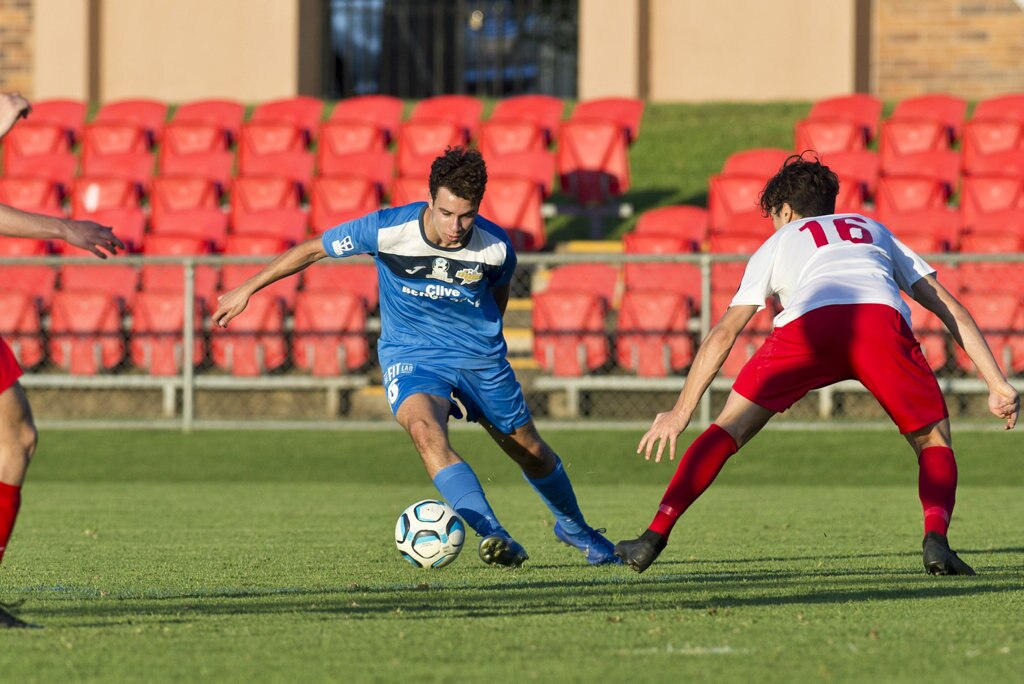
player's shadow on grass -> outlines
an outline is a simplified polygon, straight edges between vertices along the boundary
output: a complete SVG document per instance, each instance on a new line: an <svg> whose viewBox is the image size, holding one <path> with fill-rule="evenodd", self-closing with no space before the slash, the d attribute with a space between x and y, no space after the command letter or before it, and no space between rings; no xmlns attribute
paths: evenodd
<svg viewBox="0 0 1024 684"><path fill-rule="evenodd" d="M116 597L29 608L33 619L43 623L52 618L67 618L74 621L61 626L95 627L172 622L196 622L208 617L259 615L302 615L323 620L435 620L440 619L559 615L593 613L617 616L660 610L835 604L976 596L1020 591L1016 583L995 583L979 578L934 578L917 571L911 579L909 571L789 571L750 573L697 571L684 574L638 576L623 568L611 568L592 579L535 579L524 573L508 574L503 581L477 585L470 582L324 588L277 588L179 593L138 597Z"/></svg>

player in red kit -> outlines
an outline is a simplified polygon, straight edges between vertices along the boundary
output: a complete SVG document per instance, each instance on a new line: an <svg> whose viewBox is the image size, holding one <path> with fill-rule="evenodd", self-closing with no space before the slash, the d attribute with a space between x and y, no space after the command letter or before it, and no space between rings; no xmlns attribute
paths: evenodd
<svg viewBox="0 0 1024 684"><path fill-rule="evenodd" d="M857 379L873 394L914 449L919 463L919 492L924 514L923 563L931 574L975 574L949 547L946 536L955 501L957 475L946 405L938 385L909 326L910 310L900 296L900 289L937 315L970 357L989 388L988 408L1012 430L1019 412L1019 395L1006 379L971 315L935 278L935 271L882 225L859 214L833 214L839 185L834 173L819 162L794 155L765 186L760 202L763 213L771 218L777 231L751 257L733 302L700 347L677 402L670 411L658 414L638 445L638 452L659 462L666 447L674 460L677 440L745 325L770 296L778 295L785 310L776 317L772 334L741 370L721 414L685 451L649 528L637 539L618 542L615 553L639 573L645 571L662 551L677 520L717 476L726 461L776 414L787 409L808 392L845 379Z"/></svg>
<svg viewBox="0 0 1024 684"><path fill-rule="evenodd" d="M22 371L13 353L6 343L0 340L0 562L10 538L21 502L21 488L29 462L36 447L37 435L27 397L18 380ZM0 204L0 234L5 236L65 241L70 244L89 251L101 258L106 258L106 253L114 254L125 247L111 229L89 221L77 221L25 212ZM30 104L18 94L0 94L0 137L6 134L17 121L30 113ZM0 628L30 626L0 606Z"/></svg>

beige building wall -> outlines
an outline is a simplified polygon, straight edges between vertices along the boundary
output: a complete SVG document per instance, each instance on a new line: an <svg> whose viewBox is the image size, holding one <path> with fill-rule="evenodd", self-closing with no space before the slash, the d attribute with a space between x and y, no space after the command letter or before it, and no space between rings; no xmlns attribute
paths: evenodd
<svg viewBox="0 0 1024 684"><path fill-rule="evenodd" d="M580 24L579 97L583 99L611 95L646 97L653 101L682 101L810 99L855 91L856 70L856 0L609 0L580 0Z"/></svg>
<svg viewBox="0 0 1024 684"><path fill-rule="evenodd" d="M33 83L33 99L66 98L85 100L89 98L89 2L85 0L34 0Z"/></svg>
<svg viewBox="0 0 1024 684"><path fill-rule="evenodd" d="M637 96L640 86L639 78L640 40L639 32L640 0L579 0L578 99L614 96Z"/></svg>

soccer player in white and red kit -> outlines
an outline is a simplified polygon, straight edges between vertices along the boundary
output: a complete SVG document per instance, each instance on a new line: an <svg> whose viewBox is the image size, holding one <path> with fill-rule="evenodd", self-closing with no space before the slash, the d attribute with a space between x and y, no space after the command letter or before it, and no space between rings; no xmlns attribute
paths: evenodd
<svg viewBox="0 0 1024 684"><path fill-rule="evenodd" d="M0 562L8 544L21 503L21 488L28 466L36 447L37 436L28 399L18 380L22 373L19 363L6 343L0 339ZM111 254L125 247L111 229L89 221L77 221L26 212L0 204L0 235L26 238L62 240L93 253L100 258L106 258L105 250ZM0 137L4 136L19 119L27 116L30 111L30 104L16 93L0 93ZM0 606L0 628L21 627L30 626Z"/></svg>
<svg viewBox="0 0 1024 684"><path fill-rule="evenodd" d="M793 155L764 187L760 202L763 213L771 218L777 231L752 255L732 304L701 345L674 409L658 414L637 448L658 463L667 445L674 460L676 441L747 322L775 294L785 308L775 319L772 334L741 370L721 414L686 450L648 529L637 539L618 542L615 554L640 573L658 557L679 517L713 481L728 458L753 437L775 414L786 410L809 391L846 379L858 379L877 399L915 451L919 464L919 492L924 514L923 558L926 571L933 574L975 574L949 547L946 536L955 501L957 473L945 400L909 326L910 310L899 294L901 289L938 316L978 369L989 388L988 409L1013 429L1019 412L1019 394L1007 381L971 315L936 279L934 270L879 223L858 214L833 214L839 186L836 175L820 162Z"/></svg>

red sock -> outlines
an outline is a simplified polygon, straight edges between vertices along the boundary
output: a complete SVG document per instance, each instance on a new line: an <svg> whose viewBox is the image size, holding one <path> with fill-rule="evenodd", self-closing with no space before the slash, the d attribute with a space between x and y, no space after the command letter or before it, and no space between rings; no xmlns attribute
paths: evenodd
<svg viewBox="0 0 1024 684"><path fill-rule="evenodd" d="M957 467L952 448L936 446L922 449L919 459L919 495L923 508L925 533L934 532L946 535L955 503L957 480Z"/></svg>
<svg viewBox="0 0 1024 684"><path fill-rule="evenodd" d="M4 552L11 535L21 502L21 487L0 482L0 561L2 561Z"/></svg>
<svg viewBox="0 0 1024 684"><path fill-rule="evenodd" d="M730 456L737 452L738 447L735 441L729 433L715 424L711 424L705 431L694 440L681 459L676 472L667 488L655 517L650 526L651 530L667 537L681 515L712 483Z"/></svg>

